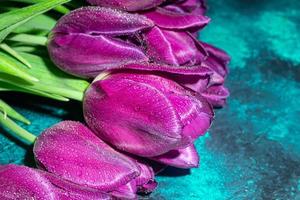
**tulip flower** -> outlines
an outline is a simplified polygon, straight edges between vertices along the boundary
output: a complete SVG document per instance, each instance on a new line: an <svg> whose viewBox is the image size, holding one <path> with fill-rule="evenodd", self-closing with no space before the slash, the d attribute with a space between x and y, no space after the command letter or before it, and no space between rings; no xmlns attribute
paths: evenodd
<svg viewBox="0 0 300 200"><path fill-rule="evenodd" d="M95 77L101 72L115 69L124 68L127 64L142 63L150 63L154 61L160 62L164 64L171 64L164 70L169 71L184 71L188 67L187 71L193 69L192 65L198 64L207 57L207 53L203 47L186 29L197 29L207 24L209 20L201 15L189 15L178 14L174 15L168 12L160 13L164 20L157 19L157 11L150 12L145 16L137 14L132 14L108 8L98 7L86 7L75 10L61 18L53 30L49 39L48 48L50 56L55 64L63 70L71 74L83 77ZM160 25L154 27L154 22ZM166 41L161 43L164 37ZM164 48L167 44L169 49ZM173 31L166 29L175 29Z"/></svg>
<svg viewBox="0 0 300 200"><path fill-rule="evenodd" d="M149 60L145 54L142 46L139 42L140 37L140 33L152 27L153 25L152 21L143 16L136 14L132 14L108 8L96 7L86 7L75 10L61 18L53 30L50 37L48 48L50 56L55 64L63 70L71 74L83 77L92 77L97 76L100 72L111 69L117 68L124 64L147 61Z"/></svg>
<svg viewBox="0 0 300 200"><path fill-rule="evenodd" d="M43 132L38 138L34 146L34 155L39 166L46 171L56 175L72 183L104 192L116 197L122 198L125 196L129 199L134 199L136 196L136 192L144 187L151 186L154 181L154 175L143 175L148 172L141 168L141 164L125 155L123 155L110 147L101 140L85 126L78 122L69 121L65 121L57 124Z"/></svg>
<svg viewBox="0 0 300 200"><path fill-rule="evenodd" d="M144 157L152 157L164 154L174 149L178 149L187 147L196 139L205 133L210 126L213 116L213 112L210 106L205 99L194 93L186 90L175 82L159 76L148 74L143 74L131 72L121 72L106 76L101 80L96 79L86 91L83 104L84 116L87 123L92 130L103 140L118 149L132 154Z"/></svg>
<svg viewBox="0 0 300 200"><path fill-rule="evenodd" d="M23 166L11 165L0 166L0 198L4 200L9 199L32 199L55 200L74 200L83 199L100 200L111 199L111 196L109 195L93 189L81 187L64 180L52 174L35 169Z"/></svg>

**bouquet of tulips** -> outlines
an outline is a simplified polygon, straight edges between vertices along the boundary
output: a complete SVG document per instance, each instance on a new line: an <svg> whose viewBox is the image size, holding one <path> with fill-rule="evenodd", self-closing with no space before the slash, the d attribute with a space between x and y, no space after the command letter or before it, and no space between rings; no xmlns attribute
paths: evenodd
<svg viewBox="0 0 300 200"><path fill-rule="evenodd" d="M72 92L51 93L55 98L68 97L83 101L83 111L86 124L72 121L63 121L47 129L36 138L29 133L12 129L34 143L34 154L38 170L24 166L8 165L0 167L0 199L136 199L138 194L149 194L158 186L154 175L167 166L182 168L193 168L199 166L199 156L193 143L209 129L214 116L213 108L223 107L230 92L224 87L224 81L228 73L227 65L230 57L221 50L197 39L198 32L209 23L210 19L204 15L207 5L201 0L88 0L89 5L74 10L61 17L49 34L47 46L50 57L54 64L67 74L62 73L67 77L69 86L73 88ZM76 85L80 85L78 92L82 91L82 98L74 92ZM46 96L48 91L38 91L40 95ZM63 7L54 7L61 11Z"/></svg>

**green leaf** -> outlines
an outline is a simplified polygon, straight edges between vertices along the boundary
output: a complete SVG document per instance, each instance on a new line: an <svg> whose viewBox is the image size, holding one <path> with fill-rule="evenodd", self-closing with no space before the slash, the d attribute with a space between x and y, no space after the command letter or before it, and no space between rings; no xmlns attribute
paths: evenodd
<svg viewBox="0 0 300 200"><path fill-rule="evenodd" d="M35 45L40 45L45 46L47 42L47 37L41 36L32 35L26 34L19 34L9 37L7 37L6 40L18 42L21 42L23 45L24 43Z"/></svg>
<svg viewBox="0 0 300 200"><path fill-rule="evenodd" d="M55 25L57 21L55 18L46 14L41 14L31 19L27 22L25 23L13 30L13 33L25 33L37 35L46 35L52 30Z"/></svg>
<svg viewBox="0 0 300 200"><path fill-rule="evenodd" d="M1 45L0 43L0 48L2 49L14 57L28 67L31 68L30 62L29 64L28 61L25 59L14 50L7 45L8 44L3 43Z"/></svg>
<svg viewBox="0 0 300 200"><path fill-rule="evenodd" d="M36 82L40 81L35 77L26 72L25 69L21 63L4 53L0 52L0 73L8 74L14 76L18 77L31 83Z"/></svg>
<svg viewBox="0 0 300 200"><path fill-rule="evenodd" d="M68 14L66 13L70 12L70 10L64 6L60 5L56 7L53 9L63 14ZM10 0L13 1L24 3L39 3L43 1L44 0Z"/></svg>
<svg viewBox="0 0 300 200"><path fill-rule="evenodd" d="M15 110L7 104L2 100L0 98L0 110L3 112L4 116L8 116L17 120L26 124L30 124L30 121L20 114Z"/></svg>
<svg viewBox="0 0 300 200"><path fill-rule="evenodd" d="M33 18L34 17L47 11L55 7L64 3L68 2L70 0L45 0L43 1L27 7L15 10L10 11L2 14L0 14L0 42L2 42L5 37L13 30L17 27Z"/></svg>
<svg viewBox="0 0 300 200"><path fill-rule="evenodd" d="M23 85L19 85L11 84L8 82L7 83L7 79L3 79L0 73L0 91L9 91L20 92L27 93L52 99L62 101L69 101L69 99L55 94L51 94L41 91L35 89L29 88Z"/></svg>
<svg viewBox="0 0 300 200"><path fill-rule="evenodd" d="M41 81L29 84L23 81L14 77L6 75L7 76L0 76L0 79L5 82L10 84L12 88L12 86L16 87L20 90L29 90L32 92L41 92L46 93L50 95L54 95L70 99L74 99L80 101L83 99L84 92L89 85L89 83L82 79L71 76L60 70L52 63L49 59L26 53L22 52L18 53L27 60L33 67L30 69L25 69L26 73L39 79Z"/></svg>

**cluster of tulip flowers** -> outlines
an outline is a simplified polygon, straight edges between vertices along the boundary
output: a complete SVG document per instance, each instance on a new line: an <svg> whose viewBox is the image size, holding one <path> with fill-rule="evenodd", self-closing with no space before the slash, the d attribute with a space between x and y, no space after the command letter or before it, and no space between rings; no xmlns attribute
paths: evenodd
<svg viewBox="0 0 300 200"><path fill-rule="evenodd" d="M227 65L230 59L225 52L210 45L197 40L198 31L208 24L209 18L204 16L205 6L203 0L88 0L93 6L84 7L73 11L60 19L50 35L48 45L50 57L57 66L69 74L93 80L84 97L83 108L86 126L79 122L63 121L46 130L37 138L33 149L38 169L22 166L10 165L0 166L0 199L136 199L138 194L151 193L156 187L155 174L166 166L182 168L193 168L199 166L199 157L193 143L199 137L205 133L211 125L214 114L213 108L223 106L229 93L223 84L228 72Z"/></svg>

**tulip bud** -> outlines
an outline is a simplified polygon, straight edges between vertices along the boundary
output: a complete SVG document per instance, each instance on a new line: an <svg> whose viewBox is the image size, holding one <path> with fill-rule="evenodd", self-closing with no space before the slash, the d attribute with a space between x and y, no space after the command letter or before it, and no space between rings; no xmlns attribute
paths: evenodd
<svg viewBox="0 0 300 200"><path fill-rule="evenodd" d="M108 7L110 7L124 10L128 11L132 11L145 10L155 7L167 0L138 0L140 1L134 0L86 0L93 5Z"/></svg>
<svg viewBox="0 0 300 200"><path fill-rule="evenodd" d="M158 8L153 11L146 12L142 15L128 13L108 8L98 7L87 7L75 10L61 18L53 30L49 39L48 48L50 56L55 64L63 70L71 74L83 77L94 77L103 71L124 68L129 64L155 62L168 65L169 70L176 70L182 68L191 68L192 71L194 65L198 65L207 57L207 53L204 47L188 32L200 29L207 24L209 19L201 15L186 13L179 13L163 8Z"/></svg>
<svg viewBox="0 0 300 200"><path fill-rule="evenodd" d="M109 75L103 80L96 81L87 89L84 100L83 106L85 119L90 128L103 140L120 150L144 157L154 157L166 153L171 150L186 147L201 135L205 133L209 127L213 116L213 112L209 104L202 98L186 90L179 85L172 81L159 76L144 74L124 72Z"/></svg>
<svg viewBox="0 0 300 200"><path fill-rule="evenodd" d="M86 7L75 10L61 18L53 30L49 39L48 49L50 56L55 64L63 70L71 74L83 77L96 77L101 71L117 68L127 63L146 62L149 60L143 51L143 47L139 42L139 33L152 27L153 23L148 19L142 15L132 14L108 8L96 7Z"/></svg>
<svg viewBox="0 0 300 200"><path fill-rule="evenodd" d="M125 185L139 175L140 171L136 163L114 150L93 134L90 130L80 123L69 121L64 121L44 131L38 138L34 146L34 154L39 166L47 171L76 184L97 189L103 192L111 192L116 190L120 187Z"/></svg>

